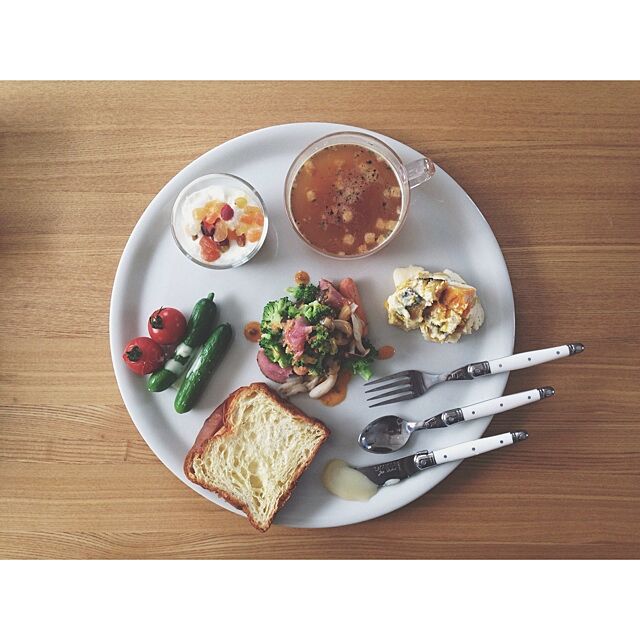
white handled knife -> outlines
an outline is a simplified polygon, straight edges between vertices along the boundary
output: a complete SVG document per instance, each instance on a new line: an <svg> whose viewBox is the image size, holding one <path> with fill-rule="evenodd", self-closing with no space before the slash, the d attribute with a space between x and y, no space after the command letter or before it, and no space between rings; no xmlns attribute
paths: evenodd
<svg viewBox="0 0 640 640"><path fill-rule="evenodd" d="M394 484L407 478L423 470L440 464L444 464L471 457L513 444L527 439L529 434L525 431L515 431L469 441L441 449L430 451L423 451L391 461L369 466L356 468L374 483L379 486Z"/></svg>

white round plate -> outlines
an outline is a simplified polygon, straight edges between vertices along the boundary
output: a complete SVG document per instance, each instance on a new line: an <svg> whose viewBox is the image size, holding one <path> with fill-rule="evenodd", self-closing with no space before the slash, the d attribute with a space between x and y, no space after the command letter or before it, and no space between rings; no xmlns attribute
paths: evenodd
<svg viewBox="0 0 640 640"><path fill-rule="evenodd" d="M210 492L189 482L183 474L183 460L208 414L237 387L264 379L256 364L257 346L243 337L245 323L260 319L264 303L282 296L298 270L305 269L316 283L322 276L335 281L350 275L357 282L370 323L370 336L375 346L394 345L396 357L375 363L375 377L412 367L438 373L477 361L512 354L515 328L513 295L504 258L488 223L461 187L439 167L433 179L412 191L407 221L398 237L376 255L353 261L332 260L311 251L296 235L285 214L283 186L288 167L300 150L319 137L338 130L365 131L387 142L406 163L422 155L404 144L374 132L331 123L296 123L262 129L235 138L206 153L179 172L153 199L135 227L123 253L114 282L110 312L110 343L115 374L126 408L143 438L161 461L181 480L212 502L233 511L238 511ZM456 468L456 463L431 468L397 485L383 488L369 502L347 502L325 491L320 479L325 462L337 456L355 465L376 464L399 455L376 455L362 451L355 441L360 430L372 418L389 413L416 419L503 394L508 373L480 379L439 385L419 399L378 409L367 409L361 379L353 378L345 402L332 408L303 396L295 396L292 401L307 413L325 422L332 433L273 523L297 527L332 527L368 520L400 508L430 490ZM213 290L221 321L231 322L235 332L233 344L195 409L181 416L173 410L174 389L156 395L146 391L146 379L130 373L120 357L125 344L136 336L145 335L149 313L161 306L179 307L187 317L196 301ZM255 186L265 201L270 219L268 237L259 255L239 268L218 271L206 269L186 259L175 244L168 225L173 201L186 184L201 175L219 172L236 174ZM394 267L416 264L434 271L449 267L475 286L487 313L482 330L454 344L437 345L425 342L418 331L409 333L388 325L383 302L393 290L392 274ZM400 455L445 446L480 437L491 420L482 419L445 429L418 433Z"/></svg>

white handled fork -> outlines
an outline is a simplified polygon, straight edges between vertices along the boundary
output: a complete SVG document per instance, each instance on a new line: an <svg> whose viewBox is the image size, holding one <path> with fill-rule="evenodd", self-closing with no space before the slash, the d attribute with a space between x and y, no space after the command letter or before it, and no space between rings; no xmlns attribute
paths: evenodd
<svg viewBox="0 0 640 640"><path fill-rule="evenodd" d="M368 396L366 400L370 403L376 400L382 400L368 406L374 407L416 398L424 394L435 385L449 381L472 380L478 377L517 370L530 367L579 353L584 350L584 345L580 343L571 343L555 347L516 354L492 360L478 362L466 365L448 373L437 374L416 370L406 370L371 381L365 384L367 394L378 394Z"/></svg>

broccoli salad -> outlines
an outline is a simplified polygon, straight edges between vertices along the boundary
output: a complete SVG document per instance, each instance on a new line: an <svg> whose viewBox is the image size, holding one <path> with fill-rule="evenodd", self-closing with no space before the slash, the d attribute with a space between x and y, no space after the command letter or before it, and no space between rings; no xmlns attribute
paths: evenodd
<svg viewBox="0 0 640 640"><path fill-rule="evenodd" d="M261 334L259 343L258 364L264 375L275 382L281 383L280 392L286 396L308 391L310 397L319 398L332 389L336 382L341 367L348 367L367 381L372 375L371 365L378 353L367 339L368 325L357 287L351 278L345 278L336 286L329 280L321 279L318 285L306 283L287 289L289 295L267 303L264 308L260 326Z"/></svg>

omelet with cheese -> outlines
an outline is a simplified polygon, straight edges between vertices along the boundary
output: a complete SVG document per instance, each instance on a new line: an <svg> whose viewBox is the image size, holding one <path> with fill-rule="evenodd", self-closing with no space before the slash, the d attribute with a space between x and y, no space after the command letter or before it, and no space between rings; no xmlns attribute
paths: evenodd
<svg viewBox="0 0 640 640"><path fill-rule="evenodd" d="M447 269L441 272L430 272L420 267L414 265L395 269L393 275L395 290L385 301L389 323L408 331L419 329L426 340L439 343L448 342L457 342L463 334L468 334L480 328L484 321L484 310L477 297L476 289L465 282L460 275Z"/></svg>

